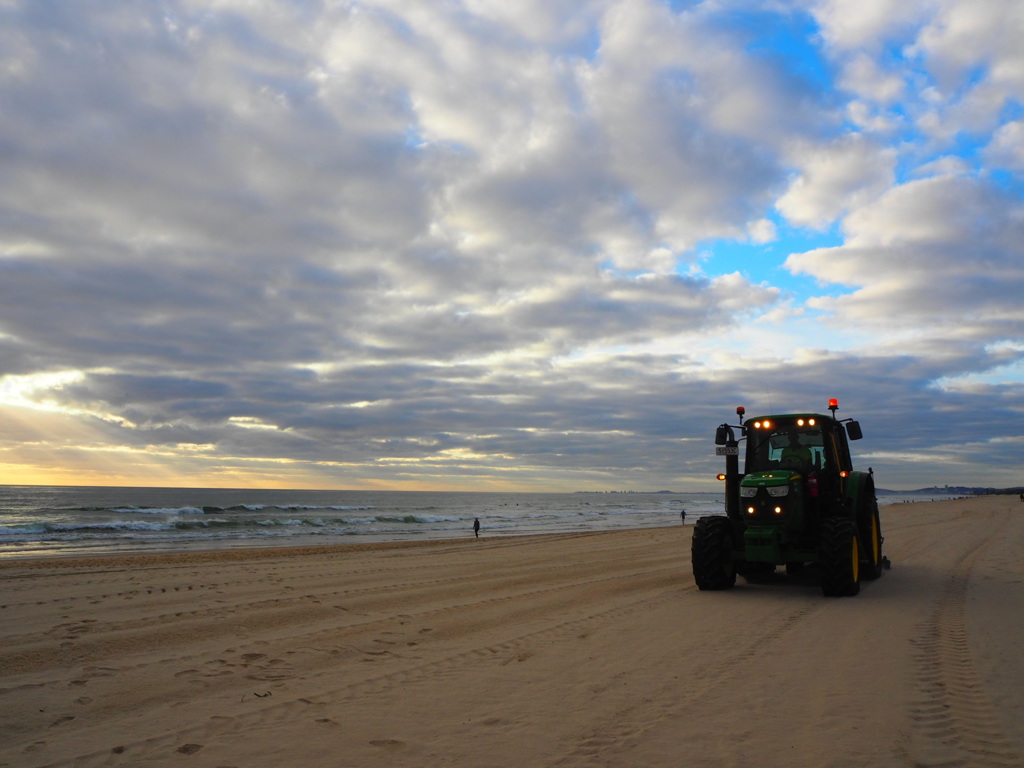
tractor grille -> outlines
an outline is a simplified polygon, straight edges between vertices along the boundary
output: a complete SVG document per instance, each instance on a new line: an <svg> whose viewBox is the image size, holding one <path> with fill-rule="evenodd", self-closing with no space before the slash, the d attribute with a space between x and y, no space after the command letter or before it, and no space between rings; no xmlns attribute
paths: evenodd
<svg viewBox="0 0 1024 768"><path fill-rule="evenodd" d="M752 561L777 562L781 557L782 530L776 526L769 527L750 527L744 533L745 558Z"/></svg>
<svg viewBox="0 0 1024 768"><path fill-rule="evenodd" d="M774 530L767 531L747 530L745 537L745 541L748 547L771 547L775 546L777 539Z"/></svg>

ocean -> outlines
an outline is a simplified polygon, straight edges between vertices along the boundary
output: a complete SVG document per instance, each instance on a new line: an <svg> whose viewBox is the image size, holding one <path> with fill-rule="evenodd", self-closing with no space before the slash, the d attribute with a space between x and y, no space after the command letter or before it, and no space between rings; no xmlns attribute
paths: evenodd
<svg viewBox="0 0 1024 768"><path fill-rule="evenodd" d="M513 493L279 490L37 486L0 486L0 554L1 558L323 544L473 537L473 521L479 519L483 537L679 526L683 510L690 525L702 515L724 513L722 493ZM915 495L880 495L879 504L931 499Z"/></svg>

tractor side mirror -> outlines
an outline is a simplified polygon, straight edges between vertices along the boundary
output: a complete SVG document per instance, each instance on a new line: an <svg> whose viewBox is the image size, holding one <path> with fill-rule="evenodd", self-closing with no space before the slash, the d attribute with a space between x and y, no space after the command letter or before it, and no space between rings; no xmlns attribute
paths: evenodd
<svg viewBox="0 0 1024 768"><path fill-rule="evenodd" d="M728 426L722 425L717 428L715 438L715 445L726 445L731 435L731 431Z"/></svg>
<svg viewBox="0 0 1024 768"><path fill-rule="evenodd" d="M858 440L862 439L863 435L859 422L855 421L849 421L846 426L847 433L850 440Z"/></svg>

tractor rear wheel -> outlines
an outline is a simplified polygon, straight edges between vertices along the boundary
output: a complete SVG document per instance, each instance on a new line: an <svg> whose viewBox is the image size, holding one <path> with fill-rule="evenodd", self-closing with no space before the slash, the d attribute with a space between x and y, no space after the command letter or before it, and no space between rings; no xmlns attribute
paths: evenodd
<svg viewBox="0 0 1024 768"><path fill-rule="evenodd" d="M822 591L825 596L852 596L858 594L860 589L860 548L856 523L851 520L843 518L832 518L822 521L819 557Z"/></svg>
<svg viewBox="0 0 1024 768"><path fill-rule="evenodd" d="M699 590L721 590L734 587L736 579L736 570L732 554L732 535L731 522L727 517L717 516L705 516L698 519L694 527L691 545L691 561L694 578Z"/></svg>
<svg viewBox="0 0 1024 768"><path fill-rule="evenodd" d="M882 574L883 567L882 550L882 540L879 513L876 502L871 502L871 508L861 521L861 539L864 549L864 555L862 571L862 579L873 580L879 578Z"/></svg>

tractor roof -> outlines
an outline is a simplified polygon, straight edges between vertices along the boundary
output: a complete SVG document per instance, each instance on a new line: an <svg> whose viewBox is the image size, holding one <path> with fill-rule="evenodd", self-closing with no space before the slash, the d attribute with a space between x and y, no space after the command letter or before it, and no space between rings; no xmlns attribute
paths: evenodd
<svg viewBox="0 0 1024 768"><path fill-rule="evenodd" d="M826 421L837 424L839 420L830 415L815 413L793 413L791 414L766 414L761 416L749 417L745 418L744 423L767 420L783 422L791 422L800 419L812 419Z"/></svg>

